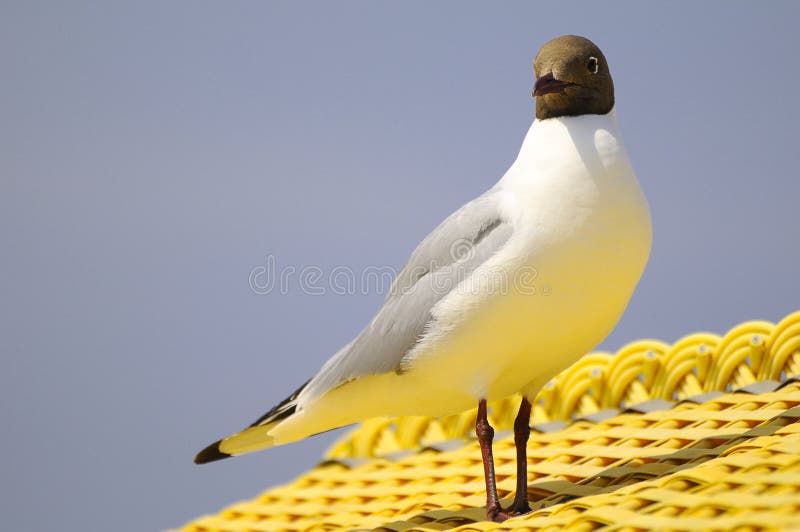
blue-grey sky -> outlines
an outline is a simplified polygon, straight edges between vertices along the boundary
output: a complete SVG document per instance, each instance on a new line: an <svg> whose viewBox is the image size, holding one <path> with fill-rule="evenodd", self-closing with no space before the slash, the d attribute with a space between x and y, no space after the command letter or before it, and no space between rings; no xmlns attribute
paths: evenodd
<svg viewBox="0 0 800 532"><path fill-rule="evenodd" d="M278 268L317 266L326 274L339 265L359 271L370 265L400 266L414 245L447 214L494 183L513 160L533 116L531 60L542 43L565 32L586 35L605 50L616 82L618 122L653 213L654 246L649 265L624 318L602 347L612 350L639 337L673 340L694 330L722 331L753 317L775 320L800 306L798 223L800 135L798 4L762 3L403 2L295 3L285 2L3 2L0 6L0 344L3 365L0 374L0 513L8 530L155 530L171 527L290 479L314 464L338 433L202 467L191 463L197 449L251 421L301 383L367 322L383 298L380 293L310 295L291 283L288 292L259 295L249 288L249 274L272 255Z"/></svg>

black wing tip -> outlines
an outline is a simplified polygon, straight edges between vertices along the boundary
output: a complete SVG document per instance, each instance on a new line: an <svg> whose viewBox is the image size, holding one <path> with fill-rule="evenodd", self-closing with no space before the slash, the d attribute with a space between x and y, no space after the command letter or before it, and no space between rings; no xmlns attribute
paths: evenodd
<svg viewBox="0 0 800 532"><path fill-rule="evenodd" d="M274 407L251 424L249 427L254 427L283 420L296 412L297 405L293 403L309 383L311 380L309 379L289 396Z"/></svg>
<svg viewBox="0 0 800 532"><path fill-rule="evenodd" d="M220 451L219 447L222 441L222 440L215 442L208 446L197 454L194 460L194 464L202 464L216 461L231 457L232 455Z"/></svg>

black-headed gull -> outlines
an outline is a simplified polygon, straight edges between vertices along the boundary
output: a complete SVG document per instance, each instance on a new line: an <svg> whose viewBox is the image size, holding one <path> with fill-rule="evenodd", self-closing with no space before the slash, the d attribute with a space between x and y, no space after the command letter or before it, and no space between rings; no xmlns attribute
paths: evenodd
<svg viewBox="0 0 800 532"><path fill-rule="evenodd" d="M246 429L212 444L197 455L195 462L203 463L291 442L375 416L417 415L442 416L478 406L476 433L482 449L487 489L487 515L493 521L528 512L526 454L531 402L543 384L601 342L618 322L646 265L651 245L651 227L648 205L631 166L615 119L613 83L604 54L590 40L575 36L561 36L543 45L534 62L536 115L514 163L492 188L452 214L421 242L395 280L391 291L375 317L355 339L341 349L304 385ZM493 430L487 421L486 402L519 392L524 396L515 425L518 465L517 492L512 506L502 509L495 486L492 453Z"/></svg>

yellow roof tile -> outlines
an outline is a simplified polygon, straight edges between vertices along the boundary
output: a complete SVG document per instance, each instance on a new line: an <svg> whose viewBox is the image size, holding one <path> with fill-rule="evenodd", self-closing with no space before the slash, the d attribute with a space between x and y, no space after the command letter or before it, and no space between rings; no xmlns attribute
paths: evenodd
<svg viewBox="0 0 800 532"><path fill-rule="evenodd" d="M800 311L775 324L757 320L739 325L722 337L708 333L692 334L671 345L651 339L631 343L614 355L594 352L545 385L534 407L534 431L528 445L529 494L534 512L499 524L484 521L484 484L480 451L472 436L476 411L437 420L423 417L379 418L362 423L329 449L325 461L290 484L269 489L253 500L237 503L212 516L201 517L183 527L182 532L377 530L383 531L590 530L642 531L647 530L800 530L800 381L791 377L800 374ZM519 400L517 396L492 404L491 421L498 431L494 447L499 494L504 498L514 491L515 451L511 429Z"/></svg>

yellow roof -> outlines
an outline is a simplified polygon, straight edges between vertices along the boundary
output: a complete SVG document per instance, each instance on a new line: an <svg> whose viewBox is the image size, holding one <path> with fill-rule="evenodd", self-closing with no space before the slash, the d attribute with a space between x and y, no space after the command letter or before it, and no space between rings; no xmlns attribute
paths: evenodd
<svg viewBox="0 0 800 532"><path fill-rule="evenodd" d="M708 333L692 334L671 345L649 339L632 343L615 354L591 353L550 382L537 397L533 420L535 430L528 444L530 496L534 512L499 524L484 521L485 494L480 450L472 437L475 410L440 420L419 417L373 419L352 430L328 451L326 460L290 484L271 488L252 500L236 503L214 515L201 517L183 527L183 532L305 531L375 529L388 531L433 530L595 530L604 526L606 530L800 530L800 380L791 377L800 375L800 311L776 324L757 320L741 324L722 337ZM511 429L519 397L494 403L490 419L498 431L494 444L499 496L507 497L514 491L515 453Z"/></svg>

